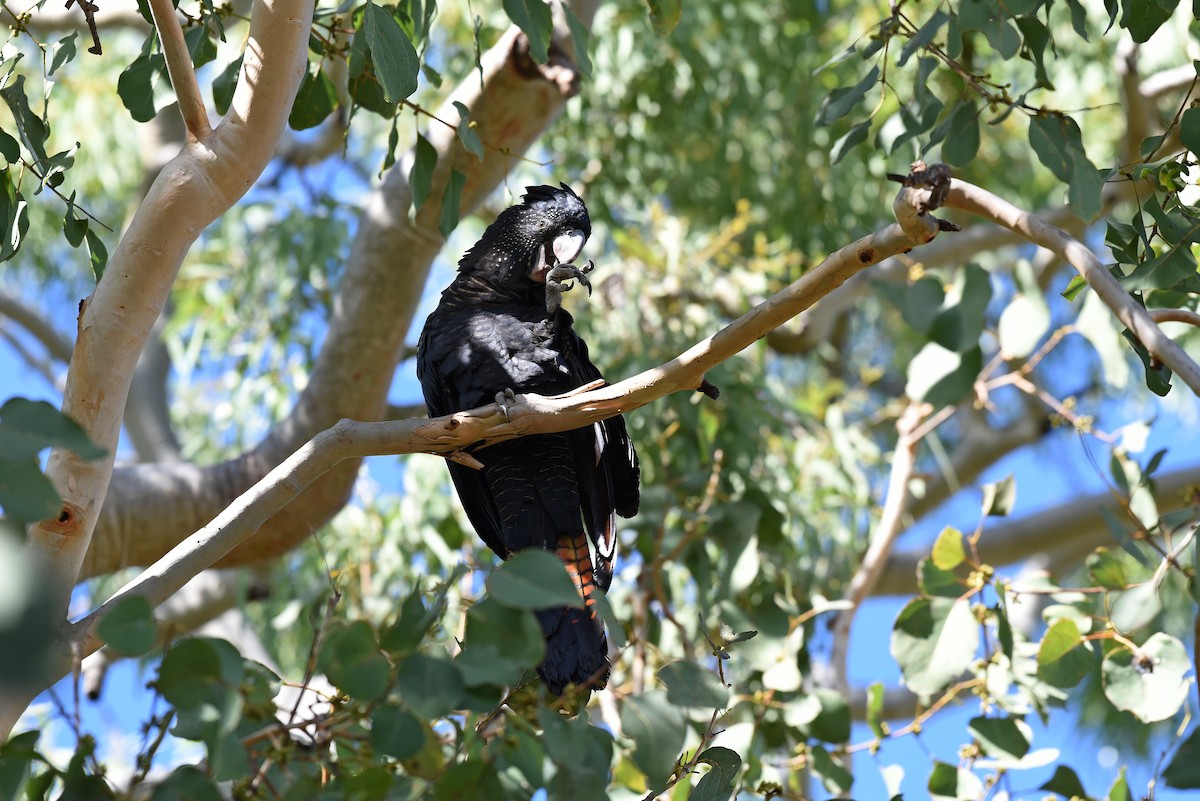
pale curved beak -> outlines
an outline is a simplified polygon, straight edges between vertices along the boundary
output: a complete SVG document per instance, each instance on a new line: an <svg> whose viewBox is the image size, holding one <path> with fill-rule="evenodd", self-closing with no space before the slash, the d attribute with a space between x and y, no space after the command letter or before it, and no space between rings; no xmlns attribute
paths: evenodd
<svg viewBox="0 0 1200 801"><path fill-rule="evenodd" d="M553 241L552 248L557 264L571 264L579 255L586 240L584 233L577 229L573 229L557 236Z"/></svg>

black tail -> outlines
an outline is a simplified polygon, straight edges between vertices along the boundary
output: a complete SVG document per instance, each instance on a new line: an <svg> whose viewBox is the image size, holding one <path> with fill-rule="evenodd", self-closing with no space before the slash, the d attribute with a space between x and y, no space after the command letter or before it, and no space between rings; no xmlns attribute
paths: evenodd
<svg viewBox="0 0 1200 801"><path fill-rule="evenodd" d="M606 686L611 670L605 631L596 609L594 572L585 534L582 530L573 535L560 535L556 552L564 564L584 602L584 609L566 607L537 611L546 641L546 655L538 671L549 690L559 696L569 683L595 690Z"/></svg>
<svg viewBox="0 0 1200 801"><path fill-rule="evenodd" d="M563 607L536 612L546 639L546 656L537 671L548 689L556 695L561 695L568 684L595 689L606 687L611 668L607 651L607 640L602 623L590 617L583 609Z"/></svg>

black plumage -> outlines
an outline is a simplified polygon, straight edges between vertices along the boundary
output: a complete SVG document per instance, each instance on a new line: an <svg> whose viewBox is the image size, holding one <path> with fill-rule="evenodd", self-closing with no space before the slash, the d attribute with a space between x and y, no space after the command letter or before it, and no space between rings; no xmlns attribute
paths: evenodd
<svg viewBox="0 0 1200 801"><path fill-rule="evenodd" d="M426 322L418 344L417 371L431 417L482 406L507 390L554 395L602 377L589 358L587 346L572 328L573 317L559 306L565 279L575 279L586 285L585 271L572 266L592 230L583 201L564 183L560 189L547 186L529 187L521 203L505 210L460 261L457 275ZM480 538L503 559L524 548L539 547L560 555L586 603L583 609L551 609L538 612L546 639L546 655L538 671L549 689L557 695L569 684L596 688L605 686L610 671L605 634L591 595L595 585L608 589L615 553L615 513L627 517L636 513L639 501L639 467L621 416L572 432L527 436L474 451L484 468L479 470L448 462L455 488ZM597 553L594 562L589 552L588 539Z"/></svg>

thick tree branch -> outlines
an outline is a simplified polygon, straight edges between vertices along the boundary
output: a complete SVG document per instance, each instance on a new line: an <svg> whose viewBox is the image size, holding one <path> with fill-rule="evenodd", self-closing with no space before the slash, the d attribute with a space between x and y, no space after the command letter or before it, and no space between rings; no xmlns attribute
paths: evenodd
<svg viewBox="0 0 1200 801"><path fill-rule="evenodd" d="M40 314L31 309L27 304L16 298L0 291L0 316L8 317L34 337L54 359L66 363L71 359L72 344L63 336Z"/></svg>
<svg viewBox="0 0 1200 801"><path fill-rule="evenodd" d="M171 423L167 382L171 368L170 354L162 338L166 315L158 320L135 368L124 415L124 428L140 462L177 462L182 460L181 448Z"/></svg>
<svg viewBox="0 0 1200 801"><path fill-rule="evenodd" d="M118 244L93 295L80 305L77 339L69 369L63 408L109 456L87 463L64 449L52 449L46 470L65 502L58 517L29 527L29 554L46 570L54 600L64 616L109 485L122 418L135 365L164 304L184 255L202 230L241 197L264 168L282 129L302 74L313 5L300 0L260 0L255 4L242 74L226 120L205 141L193 141L161 171ZM8 732L31 697L14 690L0 698L0 731Z"/></svg>
<svg viewBox="0 0 1200 801"><path fill-rule="evenodd" d="M1195 67L1191 64L1185 64L1174 68L1163 70L1142 80L1139 85L1139 93L1148 99L1156 99L1194 85L1197 79Z"/></svg>
<svg viewBox="0 0 1200 801"><path fill-rule="evenodd" d="M1082 497L1072 497L1068 503L1001 524L986 527L978 546L980 557L985 563L995 566L1009 565L1039 555L1046 555L1049 570L1060 571L1080 566L1088 554L1098 546L1116 544L1102 513L1107 510L1121 519L1122 511L1112 492L1103 491ZM1155 497L1160 513L1164 514L1192 505L1191 488L1200 483L1200 463L1155 478ZM922 552L904 552L893 556L875 589L877 595L906 595L916 591L916 566L926 554Z"/></svg>
<svg viewBox="0 0 1200 801"><path fill-rule="evenodd" d="M1185 309L1154 309L1147 311L1150 317L1155 323L1170 322L1184 323L1196 327L1200 327L1200 315L1196 312Z"/></svg>

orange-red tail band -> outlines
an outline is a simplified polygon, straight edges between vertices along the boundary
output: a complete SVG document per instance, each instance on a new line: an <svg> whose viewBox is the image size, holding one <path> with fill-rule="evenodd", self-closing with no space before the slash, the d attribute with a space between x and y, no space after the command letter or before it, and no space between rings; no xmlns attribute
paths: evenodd
<svg viewBox="0 0 1200 801"><path fill-rule="evenodd" d="M594 572L593 565L585 533L581 531L575 534L560 534L557 542L556 553L565 566L580 596L584 602L585 608L593 620L597 619Z"/></svg>

